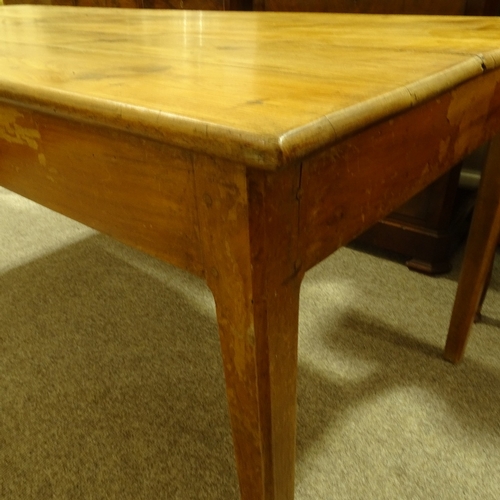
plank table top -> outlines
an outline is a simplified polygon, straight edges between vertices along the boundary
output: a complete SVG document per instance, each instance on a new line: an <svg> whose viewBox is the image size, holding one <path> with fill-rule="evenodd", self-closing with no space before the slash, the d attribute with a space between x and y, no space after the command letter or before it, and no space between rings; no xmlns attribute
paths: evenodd
<svg viewBox="0 0 500 500"><path fill-rule="evenodd" d="M241 498L245 500L292 500L294 492L298 316L300 285L306 271L403 203L500 131L500 19L492 18L241 12L160 11L37 6L0 6L0 185L204 278L215 298ZM490 216L498 207L500 184L495 163L500 154L497 140L489 160L490 190L480 200L489 199L477 225L500 227ZM484 229L485 238L470 259L472 263L497 234ZM446 357L457 361L458 355L452 341Z"/></svg>
<svg viewBox="0 0 500 500"><path fill-rule="evenodd" d="M2 12L0 37L1 93L53 107L55 102L61 112L95 119L101 122L121 126L184 145L189 139L205 151L264 168L274 168L332 142L357 129L405 109L500 64L497 19L487 18L304 14L193 11L189 12L115 9L74 11L66 8L10 7Z"/></svg>

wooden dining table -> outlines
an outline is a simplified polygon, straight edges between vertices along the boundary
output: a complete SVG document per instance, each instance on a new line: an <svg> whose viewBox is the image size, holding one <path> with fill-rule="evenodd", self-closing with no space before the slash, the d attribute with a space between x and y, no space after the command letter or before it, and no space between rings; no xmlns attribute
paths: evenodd
<svg viewBox="0 0 500 500"><path fill-rule="evenodd" d="M0 185L203 278L214 294L241 498L245 500L291 500L294 495L298 318L300 284L306 272L455 165L462 158L500 132L500 19L486 18L238 12L162 11L35 6L0 7ZM499 180L493 154L489 179ZM492 151L500 149L494 139Z"/></svg>

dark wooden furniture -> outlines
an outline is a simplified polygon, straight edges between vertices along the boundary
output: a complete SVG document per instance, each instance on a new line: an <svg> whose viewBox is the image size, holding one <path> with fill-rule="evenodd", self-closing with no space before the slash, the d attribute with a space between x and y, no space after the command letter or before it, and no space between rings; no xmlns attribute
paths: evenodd
<svg viewBox="0 0 500 500"><path fill-rule="evenodd" d="M383 14L420 14L425 15L429 14L440 15L498 15L499 4L497 0L253 0L254 10L312 12L362 13Z"/></svg>
<svg viewBox="0 0 500 500"><path fill-rule="evenodd" d="M462 165L457 165L453 170L446 174L377 224L372 227L358 238L359 242L394 251L408 258L406 265L411 269L429 274L437 274L447 272L451 269L451 258L455 250L466 236L475 199L475 192L468 189L460 189L459 181Z"/></svg>
<svg viewBox="0 0 500 500"><path fill-rule="evenodd" d="M140 8L163 9L209 10L252 10L252 0L4 0L4 4L8 5L21 4L43 4L63 6L82 6L105 7Z"/></svg>

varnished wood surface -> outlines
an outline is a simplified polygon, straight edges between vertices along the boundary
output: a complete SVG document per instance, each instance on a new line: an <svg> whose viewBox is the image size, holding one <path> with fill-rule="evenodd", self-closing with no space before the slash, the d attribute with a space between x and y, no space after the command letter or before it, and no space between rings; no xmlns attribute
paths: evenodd
<svg viewBox="0 0 500 500"><path fill-rule="evenodd" d="M106 127L95 127L36 112L24 114L13 106L0 103L0 184L91 227L101 231L139 249L199 275L203 272L197 226L193 173L191 167L192 156L184 150ZM16 123L13 129L9 125L1 131L4 123Z"/></svg>
<svg viewBox="0 0 500 500"><path fill-rule="evenodd" d="M124 9L81 11L73 7L7 6L0 11L0 99L12 99L68 116L114 126L262 168L273 169L300 158L370 124L408 108L487 70L495 68L500 62L500 21L494 18L404 17L232 12L131 11Z"/></svg>
<svg viewBox="0 0 500 500"><path fill-rule="evenodd" d="M391 119L369 128L343 141L335 147L305 160L302 165L301 206L302 243L304 251L302 258L307 269L311 267L351 240L442 175L475 149L492 137L499 130L500 90L500 68L484 75L479 79L473 79L457 87L451 92L433 99Z"/></svg>
<svg viewBox="0 0 500 500"><path fill-rule="evenodd" d="M294 482L298 312L300 283L307 270L446 171L471 150L500 132L500 22L495 19L404 17L118 10L48 7L0 7L0 184L123 241L203 277L214 293L241 496L243 500L293 500Z"/></svg>

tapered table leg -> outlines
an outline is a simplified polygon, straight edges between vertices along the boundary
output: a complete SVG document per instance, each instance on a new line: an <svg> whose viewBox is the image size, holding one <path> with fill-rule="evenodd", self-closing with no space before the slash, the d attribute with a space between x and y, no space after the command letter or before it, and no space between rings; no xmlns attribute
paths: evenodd
<svg viewBox="0 0 500 500"><path fill-rule="evenodd" d="M472 222L466 246L464 258L451 318L444 354L444 358L454 363L459 362L463 356L471 326L474 320L488 277L492 264L500 232L500 139L498 135L490 144L487 160L483 171Z"/></svg>
<svg viewBox="0 0 500 500"><path fill-rule="evenodd" d="M200 202L199 208L201 237L204 244L207 281L215 297L227 392L241 496L242 500L292 500L294 493L295 440L296 430L296 383L299 292L302 275L300 263L296 256L297 242L298 172L245 174L244 170L205 163L196 175L197 195Z"/></svg>

